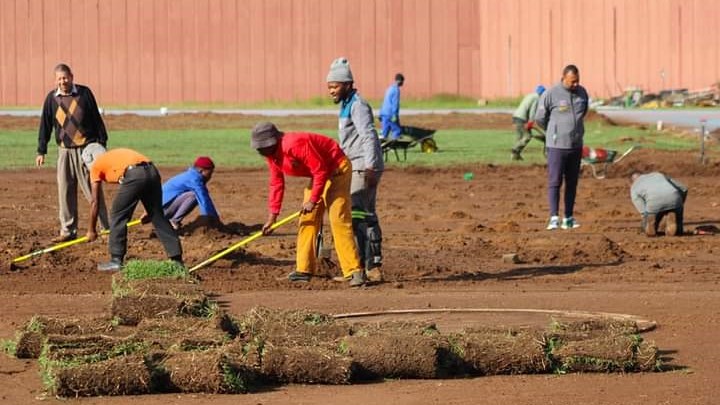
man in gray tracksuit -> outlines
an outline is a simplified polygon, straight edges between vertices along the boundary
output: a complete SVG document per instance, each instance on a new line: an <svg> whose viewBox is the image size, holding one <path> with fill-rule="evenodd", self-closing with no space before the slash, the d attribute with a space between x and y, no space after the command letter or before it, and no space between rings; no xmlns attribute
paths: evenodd
<svg viewBox="0 0 720 405"><path fill-rule="evenodd" d="M579 85L579 71L575 65L569 65L564 68L561 82L544 93L539 100L534 122L545 130L546 138L548 177L548 197L550 209L550 219L546 229L553 230L558 228L571 229L580 227L574 217L574 207L582 155L584 131L584 118L588 110L589 98L585 89ZM559 219L559 196L563 178L565 182L564 205L564 217L561 225Z"/></svg>
<svg viewBox="0 0 720 405"><path fill-rule="evenodd" d="M333 61L326 79L329 92L335 103L340 105L339 122L339 137L341 148L350 160L352 165L351 197L352 203L353 228L357 240L361 261L365 266L368 280L376 282L383 280L380 270L382 263L382 253L381 248L382 234L376 210L377 189L384 167L382 148L374 124L373 112L370 106L353 87L353 77L347 59L341 57Z"/></svg>
<svg viewBox="0 0 720 405"><path fill-rule="evenodd" d="M658 172L652 172L647 174L633 173L632 178L632 184L630 192L633 204L642 217L641 227L647 236L656 236L661 219L666 216L665 235L670 236L683 235L683 212L688 190L685 185L665 174Z"/></svg>

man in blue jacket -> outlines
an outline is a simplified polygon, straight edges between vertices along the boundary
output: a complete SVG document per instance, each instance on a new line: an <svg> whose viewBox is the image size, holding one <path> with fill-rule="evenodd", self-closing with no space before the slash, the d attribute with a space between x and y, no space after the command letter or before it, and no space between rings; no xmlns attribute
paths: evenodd
<svg viewBox="0 0 720 405"><path fill-rule="evenodd" d="M587 92L579 83L579 69L574 65L568 65L563 70L561 82L544 92L539 101L535 117L535 123L545 130L546 140L548 179L548 196L550 211L550 218L546 229L553 230L560 228L569 229L580 227L574 217L574 206L581 163L584 133L584 119L588 109L589 99ZM565 184L564 201L564 217L561 224L559 218L559 194L564 179Z"/></svg>
<svg viewBox="0 0 720 405"><path fill-rule="evenodd" d="M198 204L200 208L200 215L206 217L209 221L219 224L219 216L211 198L206 185L212 177L215 167L214 163L209 157L201 156L196 159L193 165L184 172L173 177L163 184L162 189L164 214L169 220L173 228L177 230L181 227L182 221Z"/></svg>
<svg viewBox="0 0 720 405"><path fill-rule="evenodd" d="M400 87L402 87L404 83L404 76L400 73L395 74L395 81L386 91L383 103L379 115L382 126L380 138L385 140L391 131L393 140L400 138L402 131L399 121L400 97Z"/></svg>

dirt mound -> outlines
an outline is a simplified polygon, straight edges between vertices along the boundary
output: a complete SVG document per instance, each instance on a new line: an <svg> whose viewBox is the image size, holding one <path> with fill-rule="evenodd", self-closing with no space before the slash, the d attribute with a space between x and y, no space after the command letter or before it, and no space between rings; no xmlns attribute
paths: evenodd
<svg viewBox="0 0 720 405"><path fill-rule="evenodd" d="M538 238L521 235L511 240L501 237L493 239L493 244L504 246L507 251L516 252L521 263L564 265L599 264L614 264L622 262L628 255L617 243L602 235L588 234L578 234L570 232L558 233L551 238Z"/></svg>
<svg viewBox="0 0 720 405"><path fill-rule="evenodd" d="M624 178L629 179L634 172L645 173L655 171L661 171L679 179L697 176L715 176L720 175L720 159L714 154L708 152L705 163L699 162L699 153L691 151L680 151L645 149L641 149L634 151L620 163L611 165L606 178Z"/></svg>

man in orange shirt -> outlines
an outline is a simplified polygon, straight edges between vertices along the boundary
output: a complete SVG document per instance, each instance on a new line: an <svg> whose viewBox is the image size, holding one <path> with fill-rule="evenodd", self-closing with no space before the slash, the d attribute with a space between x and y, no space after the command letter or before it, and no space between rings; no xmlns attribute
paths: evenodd
<svg viewBox="0 0 720 405"><path fill-rule="evenodd" d="M269 217L263 227L263 234L270 234L280 212L285 188L285 175L311 178L311 184L305 189L298 230L297 245L296 270L290 273L288 277L291 282L308 282L317 267L317 241L316 236L320 228L324 211L327 206L333 239L344 279L352 287L363 286L366 281L365 270L361 265L353 234L350 195L350 186L352 175L352 166L336 141L322 135L309 133L282 133L272 123L263 122L256 125L252 132L251 146L266 158L270 170Z"/></svg>
<svg viewBox="0 0 720 405"><path fill-rule="evenodd" d="M168 256L172 260L182 264L182 250L180 242L168 219L164 215L162 205L162 190L161 177L149 158L133 150L120 148L107 151L100 144L92 144L83 149L82 158L90 173L91 191L92 198L90 220L87 236L90 242L97 238L96 228L97 224L99 200L103 182L120 184L110 210L110 227L109 248L111 261L97 265L99 271L115 271L121 269L127 249L127 224L131 217L138 202L142 203Z"/></svg>

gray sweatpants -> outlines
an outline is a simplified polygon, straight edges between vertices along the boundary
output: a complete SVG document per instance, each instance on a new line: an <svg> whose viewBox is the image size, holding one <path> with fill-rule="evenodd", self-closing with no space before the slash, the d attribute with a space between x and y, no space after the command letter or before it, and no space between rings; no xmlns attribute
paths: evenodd
<svg viewBox="0 0 720 405"><path fill-rule="evenodd" d="M78 222L78 203L77 192L78 186L89 203L92 199L90 184L89 173L82 160L81 155L83 148L68 148L58 147L57 174L58 194L59 208L60 234L64 236L77 234ZM109 229L108 213L102 192L99 197L98 208L100 224L103 229Z"/></svg>

